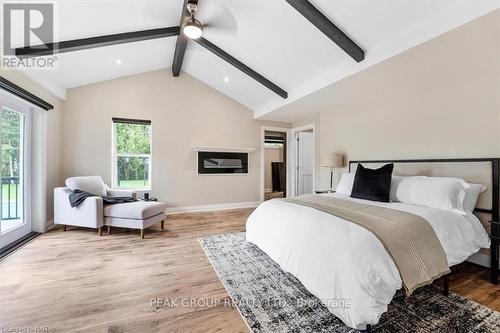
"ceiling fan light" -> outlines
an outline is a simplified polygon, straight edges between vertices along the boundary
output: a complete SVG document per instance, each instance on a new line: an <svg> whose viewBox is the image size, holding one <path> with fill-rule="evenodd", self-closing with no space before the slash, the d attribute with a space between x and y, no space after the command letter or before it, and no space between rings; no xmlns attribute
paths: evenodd
<svg viewBox="0 0 500 333"><path fill-rule="evenodd" d="M184 35L191 39L196 39L201 37L203 33L203 27L201 23L197 20L196 19L192 19L187 22L183 29L183 31Z"/></svg>

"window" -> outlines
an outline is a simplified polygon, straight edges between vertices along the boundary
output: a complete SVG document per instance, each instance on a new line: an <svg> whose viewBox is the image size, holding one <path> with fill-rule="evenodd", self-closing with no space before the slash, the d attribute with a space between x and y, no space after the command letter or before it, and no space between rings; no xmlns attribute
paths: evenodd
<svg viewBox="0 0 500 333"><path fill-rule="evenodd" d="M117 118L113 118L113 187L117 188L140 189L150 189L151 173L151 121L143 120L137 120Z"/></svg>

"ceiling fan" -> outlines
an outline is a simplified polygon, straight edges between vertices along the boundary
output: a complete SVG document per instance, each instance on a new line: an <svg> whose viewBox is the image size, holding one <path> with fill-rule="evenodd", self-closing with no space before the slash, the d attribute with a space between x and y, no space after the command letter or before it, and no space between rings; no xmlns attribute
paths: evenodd
<svg viewBox="0 0 500 333"><path fill-rule="evenodd" d="M187 1L186 9L189 14L186 18L184 15L179 26L183 27L182 32L188 39L197 39L207 32L209 35L213 33L229 35L235 35L237 30L237 23L235 18L231 11L219 1L213 1L203 2L200 8L197 1ZM199 12L204 15L202 20L194 16Z"/></svg>
<svg viewBox="0 0 500 333"><path fill-rule="evenodd" d="M191 16L184 22L183 31L184 35L191 39L197 39L201 37L203 33L203 25L200 21L195 18L195 14L198 9L197 1L190 0L187 4L187 9Z"/></svg>
<svg viewBox="0 0 500 333"><path fill-rule="evenodd" d="M145 30L71 40L17 48L15 53L19 58L51 55L58 53L71 52L94 48L160 38L177 36L172 69L173 76L178 77L180 73L188 41L192 40L240 70L280 96L286 100L288 93L284 90L211 42L204 37L206 30L211 29L234 30L234 25L227 24L229 15L219 15L218 24L211 22L204 24L195 17L199 9L197 0L184 0L179 26ZM284 0L288 3L354 59L358 62L364 60L364 51L315 7L307 0Z"/></svg>

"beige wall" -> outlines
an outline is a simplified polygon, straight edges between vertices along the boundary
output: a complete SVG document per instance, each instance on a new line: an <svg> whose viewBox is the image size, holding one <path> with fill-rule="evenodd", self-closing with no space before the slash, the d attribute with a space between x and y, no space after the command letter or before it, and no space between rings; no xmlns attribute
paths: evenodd
<svg viewBox="0 0 500 333"><path fill-rule="evenodd" d="M194 78L184 73L178 78L173 78L170 69L166 69L132 76L72 89L68 91L63 120L63 177L82 175L101 175L107 184L111 184L111 117L147 119L152 121L153 144L152 171L152 195L168 203L170 208L177 207L246 202L254 202L260 200L260 147L261 125L290 127L286 124L255 121L250 110ZM195 160L195 152L192 146L212 146L256 148L249 156L249 175L196 175Z"/></svg>
<svg viewBox="0 0 500 333"><path fill-rule="evenodd" d="M272 162L283 162L284 153L282 148L276 148L265 148L264 153L264 157L265 183L264 187L266 191L272 191Z"/></svg>
<svg viewBox="0 0 500 333"><path fill-rule="evenodd" d="M328 154L332 152L342 152L350 159L386 159L474 157L500 157L500 9L339 82L310 98L325 98L329 93L332 97L330 104L310 112L319 112L319 154ZM321 170L321 183L326 184L328 180L328 171Z"/></svg>
<svg viewBox="0 0 500 333"><path fill-rule="evenodd" d="M61 121L63 110L61 101L43 88L38 85L19 72L8 70L0 70L0 75L12 82L18 85L50 103L54 106L54 109L46 112L47 135L46 139L47 155L47 162L46 173L47 186L46 191L47 195L46 202L46 226L34 226L36 231L45 231L46 228L51 226L53 217L53 188L62 185L61 168Z"/></svg>

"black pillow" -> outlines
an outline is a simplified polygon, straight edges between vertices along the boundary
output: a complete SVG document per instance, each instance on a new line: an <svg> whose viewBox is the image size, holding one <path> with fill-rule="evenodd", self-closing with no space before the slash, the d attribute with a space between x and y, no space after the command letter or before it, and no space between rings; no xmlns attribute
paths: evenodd
<svg viewBox="0 0 500 333"><path fill-rule="evenodd" d="M388 164L378 169L369 169L358 163L351 194L351 197L356 198L384 202L390 202L390 191L392 175L394 164Z"/></svg>

